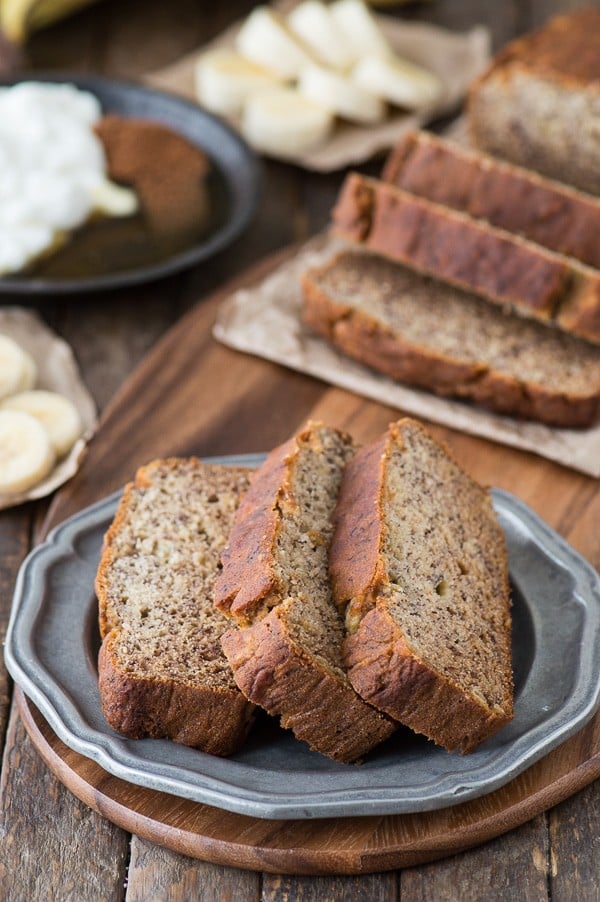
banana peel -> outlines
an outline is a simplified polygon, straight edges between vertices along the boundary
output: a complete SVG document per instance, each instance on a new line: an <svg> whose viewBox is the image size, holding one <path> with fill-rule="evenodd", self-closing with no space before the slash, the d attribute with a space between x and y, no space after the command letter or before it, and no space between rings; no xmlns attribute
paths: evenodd
<svg viewBox="0 0 600 902"><path fill-rule="evenodd" d="M96 1L94 0L0 0L0 29L7 41L17 46L23 45L34 31L47 26Z"/></svg>

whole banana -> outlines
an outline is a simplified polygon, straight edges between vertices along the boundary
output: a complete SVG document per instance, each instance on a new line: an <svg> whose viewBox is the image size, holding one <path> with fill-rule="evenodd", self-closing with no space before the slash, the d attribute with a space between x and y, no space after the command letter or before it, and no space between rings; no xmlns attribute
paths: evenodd
<svg viewBox="0 0 600 902"><path fill-rule="evenodd" d="M50 24L95 1L96 0L0 0L0 29L8 40L16 44L24 44L31 33Z"/></svg>

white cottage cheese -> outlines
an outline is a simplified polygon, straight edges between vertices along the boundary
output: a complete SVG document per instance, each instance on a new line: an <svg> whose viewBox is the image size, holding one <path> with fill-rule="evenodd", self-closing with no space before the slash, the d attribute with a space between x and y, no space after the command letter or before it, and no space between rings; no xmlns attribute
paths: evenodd
<svg viewBox="0 0 600 902"><path fill-rule="evenodd" d="M111 215L129 215L137 210L137 199L133 192L108 183L104 148L92 128L102 115L99 102L93 95L66 84L23 82L13 87L0 89L0 275L18 271L41 254L60 243L65 234L83 224L94 210Z"/></svg>

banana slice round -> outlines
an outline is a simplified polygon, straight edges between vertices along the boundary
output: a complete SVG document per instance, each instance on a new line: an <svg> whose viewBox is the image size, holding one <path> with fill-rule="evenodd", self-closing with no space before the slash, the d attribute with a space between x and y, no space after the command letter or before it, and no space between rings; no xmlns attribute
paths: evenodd
<svg viewBox="0 0 600 902"><path fill-rule="evenodd" d="M241 55L286 79L294 79L306 65L313 61L310 52L297 41L282 19L266 7L262 6L254 9L245 21L236 38L236 47Z"/></svg>
<svg viewBox="0 0 600 902"><path fill-rule="evenodd" d="M57 393L44 390L33 390L17 394L0 402L0 412L7 411L24 413L33 418L45 429L56 457L61 457L67 453L81 434L83 430L81 419L78 411L74 404L67 398Z"/></svg>
<svg viewBox="0 0 600 902"><path fill-rule="evenodd" d="M14 410L0 410L0 494L13 494L25 491L42 480L50 472L55 462L55 455L47 432L38 420L26 413Z"/></svg>
<svg viewBox="0 0 600 902"><path fill-rule="evenodd" d="M360 0L338 0L329 7L329 11L343 39L354 57L354 61L358 61L366 55L371 55L385 57L393 52L391 47L365 3Z"/></svg>
<svg viewBox="0 0 600 902"><path fill-rule="evenodd" d="M432 106L441 98L443 90L442 83L434 74L412 63L395 56L386 58L371 56L361 60L353 71L353 80L361 87L401 107L413 110Z"/></svg>
<svg viewBox="0 0 600 902"><path fill-rule="evenodd" d="M197 97L206 108L220 115L231 116L240 114L248 97L257 92L276 86L280 77L227 48L218 48L201 56L196 65L195 72L195 84Z"/></svg>
<svg viewBox="0 0 600 902"><path fill-rule="evenodd" d="M0 399L30 387L34 384L37 377L37 369L35 363L29 354L22 349L13 339L5 335L0 335Z"/></svg>
<svg viewBox="0 0 600 902"><path fill-rule="evenodd" d="M292 88L279 88L274 90L256 95L248 100L244 112L242 124L242 131L249 143L259 150L277 155L292 156L316 146L327 138L333 126L333 115L322 106L314 103Z"/></svg>
<svg viewBox="0 0 600 902"><path fill-rule="evenodd" d="M371 124L383 120L387 108L381 99L365 90L348 78L338 73L315 66L309 66L302 71L298 84L298 90L304 96L322 105L338 116L360 124Z"/></svg>
<svg viewBox="0 0 600 902"><path fill-rule="evenodd" d="M357 61L355 54L331 15L328 7L318 0L305 0L292 11L287 20L289 26L292 30L316 56L319 61L334 69L347 70Z"/></svg>

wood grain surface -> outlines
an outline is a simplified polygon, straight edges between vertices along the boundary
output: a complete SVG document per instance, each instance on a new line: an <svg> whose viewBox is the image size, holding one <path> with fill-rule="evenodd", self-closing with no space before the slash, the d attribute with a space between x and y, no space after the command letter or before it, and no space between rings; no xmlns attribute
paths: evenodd
<svg viewBox="0 0 600 902"><path fill-rule="evenodd" d="M4 751L0 789L0 898L10 900L198 899L203 900L466 900L598 900L599 892L600 783L592 784L573 797L495 840L435 863L371 875L315 877L255 873L202 862L162 848L111 823L68 791L37 755L17 715L12 685L0 666L0 742ZM146 287L108 295L47 299L34 304L46 321L72 344L90 389L102 411L130 373L170 325L208 293L268 253L322 229L343 175L315 176L282 164L267 164L264 195L253 227L230 249L189 273ZM221 371L206 370L215 397L200 411L197 396L190 396L178 414L201 425L201 430L182 429L182 448L209 453L262 450L287 434L308 415L326 416L368 438L396 414L282 369L221 349ZM198 4L196 0L106 0L36 36L27 50L30 67L72 69L132 78L169 63L209 39L253 5L249 0L234 0L226 4ZM439 429L463 462L479 478L493 471L495 484L512 489L519 484L523 498L576 546L597 568L600 564L600 531L597 484L538 458ZM500 4L479 0L411 4L399 14L461 30L481 22L490 28L495 48L517 34L543 23L551 14L581 5L580 0L509 0ZM0 641L4 635L17 567L48 521L46 503L42 502L0 514ZM122 429L117 447L103 447L109 470L97 480L89 468L53 508L54 520L86 498L99 497L118 478L111 461L125 452L123 469L137 467L136 453L148 449L131 430ZM234 386L238 405L224 413L217 403L219 393ZM207 362L215 360L216 347L206 335L198 341ZM213 314L207 310L200 329L208 328ZM4 303L23 303L22 298L2 298ZM360 168L375 174L378 163ZM154 393L152 404L161 405L161 395ZM582 741L598 743L587 734ZM158 448L166 439L155 437Z"/></svg>

